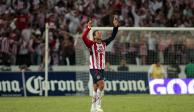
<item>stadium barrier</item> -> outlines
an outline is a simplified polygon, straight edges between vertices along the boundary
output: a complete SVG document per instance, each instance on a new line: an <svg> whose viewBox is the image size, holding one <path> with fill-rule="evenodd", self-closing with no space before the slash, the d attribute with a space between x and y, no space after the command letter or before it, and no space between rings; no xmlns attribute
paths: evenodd
<svg viewBox="0 0 194 112"><path fill-rule="evenodd" d="M104 93L108 95L134 94L147 94L149 93L154 95L175 94L194 94L194 79L185 78L173 79L152 79L148 80L146 72L106 72L105 77L105 89ZM44 96L45 92L46 82L45 84L44 72L0 72L0 96ZM91 90L90 86L93 84L89 80L89 72L49 72L47 85L48 89L48 96L56 96L79 95L88 95Z"/></svg>
<svg viewBox="0 0 194 112"><path fill-rule="evenodd" d="M0 96L44 96L46 84L44 76L44 72L0 72ZM48 96L54 96L75 95L89 95L90 88L89 87L90 85L88 79L89 81L89 73L87 72L49 72L48 77L47 88L48 86ZM106 77L105 86L105 94L110 94L108 95L117 94L127 94L131 93L136 94L145 93L149 93L149 88L148 84L147 73L145 72L106 72L105 77Z"/></svg>
<svg viewBox="0 0 194 112"><path fill-rule="evenodd" d="M105 94L127 94L131 93L136 94L149 93L149 87L147 73L145 72L107 72L105 75Z"/></svg>

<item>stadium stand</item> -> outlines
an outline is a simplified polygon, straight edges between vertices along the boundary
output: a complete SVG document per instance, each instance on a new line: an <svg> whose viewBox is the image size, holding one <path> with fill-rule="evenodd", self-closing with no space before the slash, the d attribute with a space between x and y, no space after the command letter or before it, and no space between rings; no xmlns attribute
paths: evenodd
<svg viewBox="0 0 194 112"><path fill-rule="evenodd" d="M194 0L117 0L29 0L0 0L0 65L28 65L26 66L35 65L39 65L43 63L44 49L45 22L48 22L50 26L49 38L50 56L50 64L55 65L76 65L75 53L76 35L82 33L89 18L93 18L95 22L95 26L111 26L112 16L117 14L121 22L121 26L132 27L134 26L139 27L194 27ZM115 49L120 49L116 56L110 52L108 52L107 58L111 65L119 65L121 54L125 54L125 56L130 58L126 59L128 64L139 64L136 60L137 56L142 58L140 65L148 65L153 63L155 58L159 58L161 63L167 64L171 63L171 59L175 59L180 64L187 64L194 54L194 38L192 37L193 33L184 34L186 33L167 34L166 38L157 38L163 35L159 33L155 33L147 34L143 33L139 34L135 33L130 34L131 39L127 34L123 33L118 36L125 36L125 39L121 38L117 39L119 43L113 45ZM118 57L119 60L113 61L111 57Z"/></svg>

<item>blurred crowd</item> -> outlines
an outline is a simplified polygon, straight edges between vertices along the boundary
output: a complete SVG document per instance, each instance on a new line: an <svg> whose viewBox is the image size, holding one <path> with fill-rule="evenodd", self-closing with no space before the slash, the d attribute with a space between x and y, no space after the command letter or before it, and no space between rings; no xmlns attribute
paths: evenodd
<svg viewBox="0 0 194 112"><path fill-rule="evenodd" d="M120 31L117 36L121 38L116 38L116 39L111 46L113 47L107 51L107 60L109 60L111 64L118 65L120 62L120 60L124 59L126 60L128 64L147 65L154 64L158 59L160 63L165 64L170 64L174 63L183 65L189 63L193 58L194 60L194 33L190 31L158 31L148 31L134 32L124 31Z"/></svg>
<svg viewBox="0 0 194 112"><path fill-rule="evenodd" d="M94 26L112 26L112 19L114 15L118 15L120 21L122 26L131 27L135 26L138 27L193 27L194 25L194 0L1 0L0 3L0 63L4 65L38 65L43 63L44 57L45 23L48 22L50 27L49 36L49 63L53 65L75 65L75 34L82 33L89 18L93 18L94 22ZM162 57L162 55L169 55L174 51L171 49L177 49L168 46L176 46L175 41L186 42L182 45L187 46L194 35L189 35L189 37L182 38L184 35L179 36L179 39L175 39L177 35L169 35L165 37L173 36L173 38L158 38L159 34L151 34L156 36L144 36L147 34L141 34L141 36L146 37L140 39L139 43L135 42L132 44L123 44L128 46L129 55L132 59L138 54L133 52L138 49L132 46L139 46L140 51L139 56L141 56L142 64L148 64L153 62L151 61L146 62L147 56L158 56L163 63L167 62ZM130 34L132 38L128 41L137 41L137 39L132 36L136 34ZM183 51L176 51L179 55L190 50ZM189 48L194 49L191 44ZM157 47L152 45L157 43ZM123 46L114 46L118 48ZM147 52L143 49L148 49ZM129 63L135 63L129 61ZM181 63L185 63L183 60ZM162 45L167 44L169 45Z"/></svg>

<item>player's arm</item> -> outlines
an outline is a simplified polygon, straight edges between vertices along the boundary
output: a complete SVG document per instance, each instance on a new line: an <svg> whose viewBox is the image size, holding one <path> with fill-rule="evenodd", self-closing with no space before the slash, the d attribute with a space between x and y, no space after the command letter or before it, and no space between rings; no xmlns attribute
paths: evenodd
<svg viewBox="0 0 194 112"><path fill-rule="evenodd" d="M114 40L118 31L119 23L118 19L115 17L114 16L113 25L114 25L113 30L111 36L112 37L107 38L109 39L103 40L106 44L106 45L110 44L110 42Z"/></svg>
<svg viewBox="0 0 194 112"><path fill-rule="evenodd" d="M87 47L90 47L93 43L93 41L89 40L87 36L91 28L92 24L92 20L91 19L88 23L87 27L83 34L82 35L82 39Z"/></svg>

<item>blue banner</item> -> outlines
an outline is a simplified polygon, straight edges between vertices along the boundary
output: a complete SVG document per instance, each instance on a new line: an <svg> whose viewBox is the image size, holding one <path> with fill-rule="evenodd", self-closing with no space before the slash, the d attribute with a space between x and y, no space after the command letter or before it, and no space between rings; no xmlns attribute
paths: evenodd
<svg viewBox="0 0 194 112"><path fill-rule="evenodd" d="M55 95L59 96L64 95L69 95L77 93L75 92L78 91L83 91L85 90L80 90L79 86L76 85L80 84L82 87L80 88L83 88L82 81L76 81L76 76L75 72L49 72L48 79L47 88L48 86L48 95L51 96L55 96ZM43 72L26 72L25 74L26 86L27 92L27 96L40 96L44 95L45 89L45 85L46 85L45 81L44 74Z"/></svg>
<svg viewBox="0 0 194 112"><path fill-rule="evenodd" d="M44 72L23 72L25 73L19 72L0 72L0 96L44 96L46 88L48 88L48 95L51 96L56 96L73 95L77 94L78 95L88 95L90 90L88 80L89 82L89 73L83 72L49 72L48 75L48 79L47 83L45 80L45 76ZM149 91L148 83L147 78L147 74L145 73L139 73L133 72L135 73L127 72L106 72L105 75L105 94L118 94L139 93L148 93Z"/></svg>
<svg viewBox="0 0 194 112"><path fill-rule="evenodd" d="M24 94L23 84L22 81L22 77L21 73L17 72L0 72L0 96L23 96Z"/></svg>
<svg viewBox="0 0 194 112"><path fill-rule="evenodd" d="M105 77L105 94L127 94L131 93L135 94L144 93L149 93L149 88L147 74L148 73L142 72L143 73L139 72L106 72Z"/></svg>
<svg viewBox="0 0 194 112"><path fill-rule="evenodd" d="M44 73L45 72L26 72L22 74L21 72L0 72L0 96L44 96L45 94L46 86L47 84L48 90L48 95L51 96L55 96L72 95L77 93L75 92L83 92L85 91L83 81L81 80L76 80L76 72L49 72L48 77L48 82L45 82Z"/></svg>

